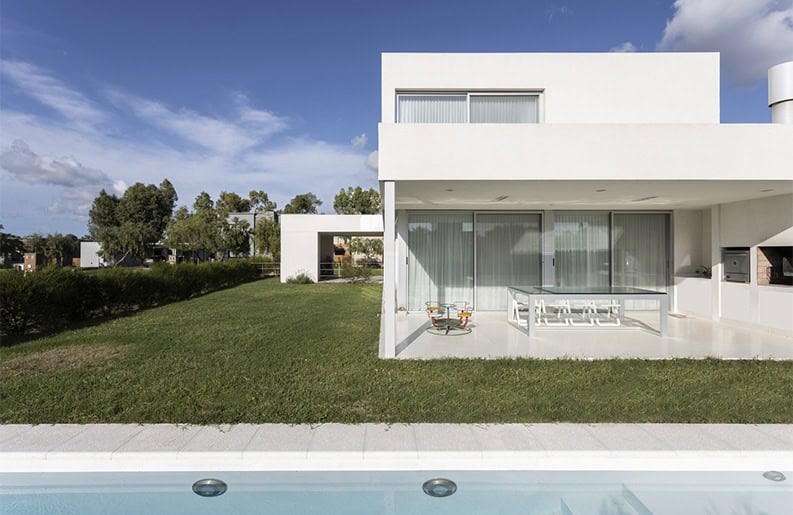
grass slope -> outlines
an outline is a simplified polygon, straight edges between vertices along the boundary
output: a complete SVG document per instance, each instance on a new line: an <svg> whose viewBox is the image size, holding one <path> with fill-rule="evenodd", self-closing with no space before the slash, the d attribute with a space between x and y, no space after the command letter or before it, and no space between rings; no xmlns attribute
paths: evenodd
<svg viewBox="0 0 793 515"><path fill-rule="evenodd" d="M376 358L381 286L336 284L290 285L267 279L81 329L0 350L0 423L49 423L172 422L206 424L252 422L311 423L332 422L690 422L793 423L793 366L792 362L692 360L656 361L586 361L497 360L383 361Z"/></svg>

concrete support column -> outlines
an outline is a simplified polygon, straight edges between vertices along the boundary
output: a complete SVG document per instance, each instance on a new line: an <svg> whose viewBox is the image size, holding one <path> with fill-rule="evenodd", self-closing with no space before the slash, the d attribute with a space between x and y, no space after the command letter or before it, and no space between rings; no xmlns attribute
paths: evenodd
<svg viewBox="0 0 793 515"><path fill-rule="evenodd" d="M395 185L394 181L384 181L383 186L384 232L383 310L383 337L381 341L380 358L394 358L396 354L396 259L396 234Z"/></svg>
<svg viewBox="0 0 793 515"><path fill-rule="evenodd" d="M714 205L711 208L711 271L712 272L711 283L712 307L711 318L718 321L721 317L722 311L721 307L723 266L722 262L721 247L720 212L720 205Z"/></svg>

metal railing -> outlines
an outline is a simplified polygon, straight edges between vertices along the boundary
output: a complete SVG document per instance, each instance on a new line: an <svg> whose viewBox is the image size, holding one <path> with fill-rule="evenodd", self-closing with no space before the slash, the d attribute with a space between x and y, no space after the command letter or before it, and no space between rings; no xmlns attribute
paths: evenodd
<svg viewBox="0 0 793 515"><path fill-rule="evenodd" d="M262 277L272 277L280 275L280 262L274 262L270 263L256 263L255 265L259 270Z"/></svg>

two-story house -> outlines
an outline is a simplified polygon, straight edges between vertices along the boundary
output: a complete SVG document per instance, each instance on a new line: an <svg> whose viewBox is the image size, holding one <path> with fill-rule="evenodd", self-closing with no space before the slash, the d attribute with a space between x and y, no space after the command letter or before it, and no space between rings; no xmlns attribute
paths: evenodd
<svg viewBox="0 0 793 515"><path fill-rule="evenodd" d="M431 54L382 54L382 118L379 127L379 177L384 204L384 268L382 357L395 357L400 344L396 328L399 312L423 312L427 301L470 301L478 313L507 310L506 288L512 285L588 287L629 286L668 293L671 310L725 322L736 322L793 335L793 270L789 271L793 238L793 62L771 69L770 99L776 124L720 124L718 53Z"/></svg>

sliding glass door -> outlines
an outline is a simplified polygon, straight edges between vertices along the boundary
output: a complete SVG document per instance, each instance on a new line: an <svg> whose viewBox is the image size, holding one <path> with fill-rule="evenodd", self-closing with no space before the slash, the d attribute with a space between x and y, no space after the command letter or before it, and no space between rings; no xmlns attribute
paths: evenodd
<svg viewBox="0 0 793 515"><path fill-rule="evenodd" d="M481 310L507 310L506 290L507 286L541 286L541 251L542 245L541 214L485 214L477 213L476 218L476 309Z"/></svg>
<svg viewBox="0 0 793 515"><path fill-rule="evenodd" d="M610 285L610 217L608 213L557 213L555 217L554 229L555 241L555 285L566 287L598 287Z"/></svg>
<svg viewBox="0 0 793 515"><path fill-rule="evenodd" d="M474 251L473 220L473 213L410 213L408 221L409 252L408 259L408 276L409 288L408 309L413 311L425 309L425 302L435 301L451 303L461 301L473 302Z"/></svg>
<svg viewBox="0 0 793 515"><path fill-rule="evenodd" d="M542 263L543 233L541 215L528 213L412 212L408 214L408 310L424 310L427 301L452 302L469 301L482 311L506 309L506 287L511 286L538 286L543 284ZM669 279L669 215L663 213L555 212L552 236L555 242L554 269L555 285L576 288L618 286L628 286L657 291L667 291ZM630 309L656 308L637 303L626 307Z"/></svg>
<svg viewBox="0 0 793 515"><path fill-rule="evenodd" d="M626 286L658 291L667 291L669 276L668 266L669 256L669 242L668 215L660 213L615 213L613 223L613 246L614 250L613 281L614 286ZM634 305L625 306L630 309L655 308L653 301L634 301Z"/></svg>

